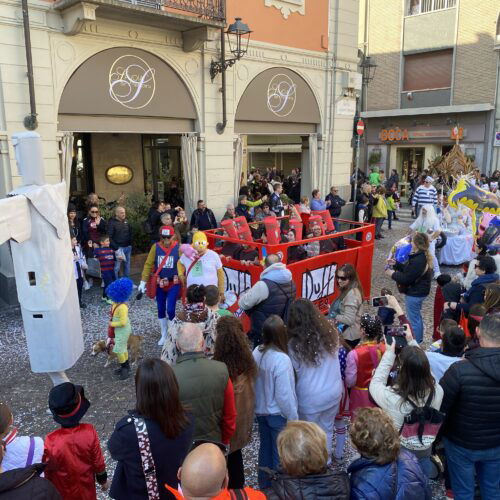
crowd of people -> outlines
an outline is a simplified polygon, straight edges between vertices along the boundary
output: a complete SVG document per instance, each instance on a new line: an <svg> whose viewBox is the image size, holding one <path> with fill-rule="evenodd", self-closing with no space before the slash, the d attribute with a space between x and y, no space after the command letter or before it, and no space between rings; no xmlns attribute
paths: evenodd
<svg viewBox="0 0 500 500"><path fill-rule="evenodd" d="M251 319L248 333L239 318L224 308L224 283L221 256L228 247L212 250L203 231L222 228L202 199L188 222L182 207L156 202L144 224L152 242L137 291L156 299L161 335L161 357L143 359L135 372L136 405L118 421L106 447L117 466L109 479L97 430L83 421L90 404L83 387L67 381L51 388L47 404L59 429L42 438L19 435L11 408L0 401L0 498L95 499L97 487L116 499L218 498L321 499L431 499L430 480L444 477L447 498L472 499L477 487L483 499L500 499L500 424L500 290L497 254L477 240L475 260L460 278L438 272L435 243L441 229L436 223L433 178L428 176L413 193L417 219L410 227L411 247L405 263L389 257L385 272L404 296L404 308L390 289L382 289L371 315L365 312L363 288L355 267L348 263L335 268L335 283L339 293L325 316L309 299L298 298L289 265L297 260L340 249L340 245L321 248L326 239L295 246L295 256L266 255L259 281L238 297L238 306ZM131 376L127 345L132 332L127 303L136 285L129 279L132 235L124 207L118 207L109 222L100 218L98 200L89 199L86 218L79 224L75 206L67 208L80 300L89 259L98 259L103 283L103 299L111 303L107 345L121 364L115 374L123 381ZM325 198L316 188L309 198L300 198L300 171L285 178L273 168L263 173L253 169L241 190L237 206L229 205L222 221L244 216L257 240L261 220L289 215L304 222L316 212L328 211L335 224L345 203L334 186ZM360 183L355 203L358 220L375 222L377 239L383 238L383 222L394 220L399 201L397 172L386 181L377 174ZM249 487L242 451L250 441L255 421L258 429L258 489ZM434 343L425 351L422 306L430 293L433 276L439 281L435 301ZM249 241L228 254L259 265ZM292 226L278 224L283 242L297 239ZM320 223L310 228L312 238L326 234ZM346 465L348 436L356 453Z"/></svg>

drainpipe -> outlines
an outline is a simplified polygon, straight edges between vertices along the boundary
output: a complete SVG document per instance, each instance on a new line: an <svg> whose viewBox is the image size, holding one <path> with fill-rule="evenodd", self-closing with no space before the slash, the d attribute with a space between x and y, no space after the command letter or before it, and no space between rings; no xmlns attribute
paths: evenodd
<svg viewBox="0 0 500 500"><path fill-rule="evenodd" d="M227 114L226 91L226 76L225 53L225 35L224 28L221 28L221 52L222 70L221 72L222 86L220 90L222 94L222 107L223 121L216 124L216 130L218 134L223 134L227 124Z"/></svg>
<svg viewBox="0 0 500 500"><path fill-rule="evenodd" d="M26 0L22 0L22 6L23 22L25 43L28 81L30 104L30 114L24 117L24 125L27 130L35 130L38 126L36 107L34 82L33 69L29 20L28 1Z"/></svg>

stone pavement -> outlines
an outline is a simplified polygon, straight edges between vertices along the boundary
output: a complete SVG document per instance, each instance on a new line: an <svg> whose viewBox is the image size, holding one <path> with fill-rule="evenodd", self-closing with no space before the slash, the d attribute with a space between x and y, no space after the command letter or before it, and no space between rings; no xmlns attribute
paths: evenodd
<svg viewBox="0 0 500 500"><path fill-rule="evenodd" d="M84 420L95 426L100 437L111 478L114 465L106 449L106 443L117 421L135 404L133 377L125 382L115 381L112 375L113 366L104 369L105 358L103 354L96 357L89 356L92 343L106 336L109 308L101 299L101 287L95 286L90 290L84 293L84 301L88 306L82 313L85 341L85 352L77 363L68 373L71 380L84 386L87 396L92 404ZM0 312L0 400L7 402L13 410L15 422L21 433L43 436L57 428L47 411L47 396L50 389L50 382L47 376L31 373L19 308L8 309ZM132 303L130 314L133 332L144 336L144 356L158 356L161 350L156 344L159 337L159 330L154 302L145 297L140 302ZM384 275L385 259L393 243L405 235L410 218L406 216L393 224L393 229L384 231L385 239L376 242L372 281L372 295L379 295L382 287L388 287L398 296L395 283ZM256 485L256 460L258 448L257 436L255 431L252 441L243 452L249 484ZM433 305L433 292L424 304L423 315L427 329L426 340L431 336ZM373 309L367 305L366 310L373 313ZM440 498L440 493L436 492L435 498Z"/></svg>

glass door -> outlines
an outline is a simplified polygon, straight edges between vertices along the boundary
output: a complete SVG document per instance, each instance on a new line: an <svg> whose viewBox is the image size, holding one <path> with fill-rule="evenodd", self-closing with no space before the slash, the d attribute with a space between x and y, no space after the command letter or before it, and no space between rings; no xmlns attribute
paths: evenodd
<svg viewBox="0 0 500 500"><path fill-rule="evenodd" d="M143 135L144 162L144 173L145 189L146 193L151 194L154 200L165 200L174 207L178 205L183 206L183 179L180 144L180 136L149 136Z"/></svg>

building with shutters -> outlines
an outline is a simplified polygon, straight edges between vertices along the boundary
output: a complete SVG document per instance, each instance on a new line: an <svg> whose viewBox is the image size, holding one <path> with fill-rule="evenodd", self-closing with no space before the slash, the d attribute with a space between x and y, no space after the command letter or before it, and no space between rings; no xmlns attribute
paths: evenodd
<svg viewBox="0 0 500 500"><path fill-rule="evenodd" d="M58 182L65 176L64 157L73 161L69 181L72 195L78 199L93 191L111 202L124 193L143 192L155 198L183 203L189 212L203 198L219 219L238 193L241 177L252 164L262 168L275 166L287 174L297 165L302 169L302 192L309 195L315 187L326 193L333 183L348 197L352 155L351 141L355 102L349 83L357 72L358 1L341 0L28 0L36 110L39 132L42 136L47 181ZM12 133L24 130L23 122L30 113L30 95L27 74L26 44L20 0L4 0L1 5L0 28L0 198L20 183L11 142ZM210 66L221 58L221 30L240 16L252 31L247 54L227 70L224 95L221 73L211 79ZM5 279L13 277L6 245L0 248L0 290L7 290ZM223 120L223 94L225 98L226 124ZM226 58L233 57L226 42Z"/></svg>
<svg viewBox="0 0 500 500"><path fill-rule="evenodd" d="M494 160L495 110L499 54L495 49L497 33L498 2L494 0L402 0L388 2L383 0L363 0L360 5L360 47L377 65L375 76L368 88L362 115L366 120L367 129L364 160L365 168L375 165L390 173L390 169L397 169L401 179L406 182L408 171L414 166L421 172L432 159L449 151L455 141L453 129L457 126L460 141L465 153L475 159L477 165L486 173L500 167Z"/></svg>

